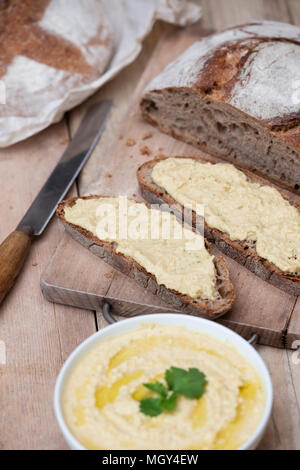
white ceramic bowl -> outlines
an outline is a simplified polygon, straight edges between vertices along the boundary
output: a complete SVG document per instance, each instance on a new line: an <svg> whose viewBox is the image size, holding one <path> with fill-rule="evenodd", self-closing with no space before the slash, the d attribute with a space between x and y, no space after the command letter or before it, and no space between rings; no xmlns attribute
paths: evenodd
<svg viewBox="0 0 300 470"><path fill-rule="evenodd" d="M265 388L266 396L266 405L264 413L260 422L254 433L250 438L239 450L252 450L256 448L262 437L269 420L273 403L273 388L269 373L264 362L260 356L252 346L240 336L231 330L217 323L193 316L178 314L155 314L131 318L111 325L94 334L77 347L69 357L62 368L57 379L54 396L54 407L59 426L66 441L71 449L76 450L85 450L85 448L77 441L68 428L65 422L62 409L62 397L65 385L74 367L86 354L90 350L97 344L107 338L121 335L121 334L135 330L145 323L169 325L183 326L192 330L207 333L222 341L228 340L252 364L259 374Z"/></svg>

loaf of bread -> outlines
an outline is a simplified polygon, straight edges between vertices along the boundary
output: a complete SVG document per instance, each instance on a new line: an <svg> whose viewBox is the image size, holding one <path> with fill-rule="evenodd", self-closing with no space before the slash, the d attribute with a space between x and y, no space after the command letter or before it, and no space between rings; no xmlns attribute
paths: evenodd
<svg viewBox="0 0 300 470"><path fill-rule="evenodd" d="M264 280L288 293L296 296L300 296L300 207L291 197L289 191L280 190L262 178L246 170L241 170L228 163L213 163L204 158L177 157L156 159L142 165L138 170L137 175L143 197L151 204L166 204L181 217L184 209L187 223L195 227L196 204L198 204L204 217L205 237L216 245L222 252L235 260Z"/></svg>
<svg viewBox="0 0 300 470"><path fill-rule="evenodd" d="M96 195L79 198L73 198L59 204L57 215L64 224L67 231L77 241L113 267L134 280L143 287L153 294L158 296L176 310L203 316L213 319L218 317L230 310L235 298L234 291L224 259L220 256L213 256L210 252L210 244L206 241L196 251L185 248L184 241L158 238L139 240L135 238L122 240L99 237L99 233L96 228L103 221L107 222L107 216L101 220L100 204L114 204L118 198L110 198ZM130 204L134 206L134 214L137 209L151 209L146 204L128 200ZM203 241L203 237L198 235L196 230L192 228L192 234ZM179 225L174 216L170 215L178 226ZM155 210L156 214L162 215L161 211ZM110 217L113 212L109 209Z"/></svg>
<svg viewBox="0 0 300 470"><path fill-rule="evenodd" d="M50 124L51 120L50 116L60 100L66 99L65 110L77 104L75 93L72 97L70 92L92 81L103 73L108 65L113 52L113 40L111 27L101 0L1 0L0 5L0 79L6 92L6 105L0 105L0 143L8 141L14 142L18 140L18 133L22 132L22 138L32 134L32 128L39 130L40 116L41 110L47 109ZM45 127L46 116L41 127ZM1 135L5 130L5 137Z"/></svg>
<svg viewBox="0 0 300 470"><path fill-rule="evenodd" d="M161 130L239 166L262 175L296 192L300 190L300 28L288 24L265 21L257 21L229 29L196 42L176 60L167 66L163 72L152 81L145 91L141 103L142 115L151 123L158 126Z"/></svg>

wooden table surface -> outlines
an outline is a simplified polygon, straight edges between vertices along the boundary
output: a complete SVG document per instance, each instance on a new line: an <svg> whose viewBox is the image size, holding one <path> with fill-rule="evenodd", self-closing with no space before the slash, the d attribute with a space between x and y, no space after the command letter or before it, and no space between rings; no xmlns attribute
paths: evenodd
<svg viewBox="0 0 300 470"><path fill-rule="evenodd" d="M62 236L62 227L53 219L44 235L35 243L25 268L18 280L14 290L6 299L0 310L0 353L6 346L6 364L2 364L0 355L0 449L66 449L67 447L56 423L53 411L53 391L56 377L63 363L74 348L103 325L102 314L48 303L43 299L40 289L40 277ZM112 143L118 136L118 127L126 115L130 103L130 99L154 49L161 36L174 27L159 22L145 41L143 50L136 62L127 68L86 103L72 112L62 121L36 136L12 147L0 151L1 196L0 201L0 241L13 230L68 144L88 104L106 98L113 98L115 105L105 133L73 189L72 194L83 194L93 181L100 165L102 156L108 152ZM259 351L269 367L275 390L275 401L271 421L259 449L286 450L300 450L300 362L296 352L259 346ZM196 0L203 8L202 27L219 30L230 25L256 19L264 19L282 21L300 25L300 0Z"/></svg>

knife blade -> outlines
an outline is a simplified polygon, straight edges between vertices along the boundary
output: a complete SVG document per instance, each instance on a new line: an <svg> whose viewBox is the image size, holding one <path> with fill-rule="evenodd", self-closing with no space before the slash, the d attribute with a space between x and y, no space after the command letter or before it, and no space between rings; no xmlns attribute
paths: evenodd
<svg viewBox="0 0 300 470"><path fill-rule="evenodd" d="M16 230L21 230L25 228L31 228L33 235L37 236L41 235L55 211L58 203L62 200L69 190L93 151L104 129L106 121L112 106L112 101L104 101L91 106L88 110L80 125L78 130L63 155L61 159L37 196L31 206L18 226Z"/></svg>
<svg viewBox="0 0 300 470"><path fill-rule="evenodd" d="M108 100L93 105L89 108L82 121L74 137L53 171L14 232L11 233L0 246L0 303L1 303L13 285L22 268L29 251L33 237L41 235L45 229L55 212L58 203L62 200L69 190L93 151L105 128L105 125L112 107L112 101Z"/></svg>

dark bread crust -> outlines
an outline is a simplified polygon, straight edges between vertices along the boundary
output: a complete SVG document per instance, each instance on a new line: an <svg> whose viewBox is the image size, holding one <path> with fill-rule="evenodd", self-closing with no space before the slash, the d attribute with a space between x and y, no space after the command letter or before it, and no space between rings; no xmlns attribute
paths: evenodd
<svg viewBox="0 0 300 470"><path fill-rule="evenodd" d="M64 208L68 206L72 207L78 198L75 197L60 203L56 213L57 217L63 222L68 233L78 242L87 248L94 254L102 259L116 269L134 280L143 287L153 294L158 296L165 302L169 304L177 310L192 314L203 316L212 319L217 318L230 310L235 299L234 289L229 277L229 273L224 258L219 256L215 258L215 265L217 273L217 282L218 298L214 300L200 299L195 300L187 295L182 294L157 283L155 276L148 272L139 264L135 260L124 255L116 252L116 245L99 239L90 232L77 225L71 224L66 221L64 213ZM80 198L81 199L101 198L106 196L100 196L92 195ZM206 246L209 251L210 245L206 240Z"/></svg>
<svg viewBox="0 0 300 470"><path fill-rule="evenodd" d="M272 263L262 258L257 254L254 243L238 241L232 241L227 234L218 230L208 226L204 220L204 234L207 239L215 244L223 253L236 261L264 280L284 291L295 296L300 296L300 276L285 273L278 268ZM159 204L165 203L176 213L181 217L184 207L168 194L165 190L154 183L151 176L153 168L157 162L167 158L158 158L142 165L137 172L137 176L143 197L149 202ZM245 170L237 168L245 174L249 180L264 185L275 187L285 199L300 211L300 206L291 199L288 194L264 179ZM194 211L187 211L188 219L185 221L195 227L196 223L196 215ZM204 163L209 162L215 164L215 162L206 158L186 157L178 157L181 158L190 158Z"/></svg>

